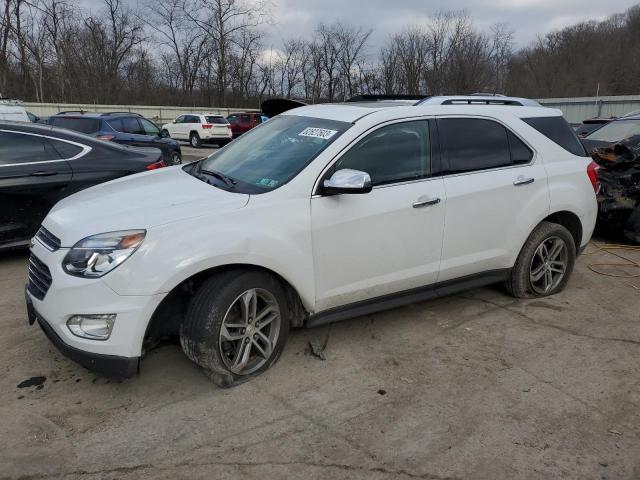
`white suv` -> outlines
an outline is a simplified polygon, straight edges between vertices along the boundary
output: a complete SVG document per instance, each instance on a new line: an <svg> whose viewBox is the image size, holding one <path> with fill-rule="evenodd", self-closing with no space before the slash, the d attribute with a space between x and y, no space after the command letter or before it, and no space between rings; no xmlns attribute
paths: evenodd
<svg viewBox="0 0 640 480"><path fill-rule="evenodd" d="M145 349L160 337L179 336L183 351L219 385L231 386L265 370L281 355L290 327L314 326L501 281L509 293L519 298L551 295L566 287L577 255L589 240L596 220L595 171L559 110L533 106L453 104L403 105L399 103L371 103L307 106L286 112L248 132L221 151L194 164L161 169L112 181L72 195L54 206L32 244L27 299L30 322L37 321L62 352L87 367L110 376L127 377L135 373Z"/></svg>
<svg viewBox="0 0 640 480"><path fill-rule="evenodd" d="M213 143L221 147L232 141L232 131L231 126L224 116L216 114L205 113L201 114L185 114L177 117L173 122L165 124L162 128L162 135L176 139L189 141L192 147L197 148L201 147L203 143Z"/></svg>

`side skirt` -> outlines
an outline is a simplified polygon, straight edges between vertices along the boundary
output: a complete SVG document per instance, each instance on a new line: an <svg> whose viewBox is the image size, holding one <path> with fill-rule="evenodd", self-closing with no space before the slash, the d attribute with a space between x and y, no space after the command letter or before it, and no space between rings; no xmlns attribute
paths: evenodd
<svg viewBox="0 0 640 480"><path fill-rule="evenodd" d="M310 316L304 324L308 327L314 327L343 320L399 307L419 302L453 294L463 291L505 281L510 273L510 268L509 269L495 270L438 283L427 286L382 296L326 310Z"/></svg>

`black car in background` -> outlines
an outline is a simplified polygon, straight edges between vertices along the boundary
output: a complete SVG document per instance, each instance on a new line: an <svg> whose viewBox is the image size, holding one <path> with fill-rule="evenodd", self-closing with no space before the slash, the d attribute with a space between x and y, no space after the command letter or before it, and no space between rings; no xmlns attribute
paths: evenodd
<svg viewBox="0 0 640 480"><path fill-rule="evenodd" d="M107 142L66 130L44 125L0 121L0 250L27 244L53 205L63 198L88 187L116 178L165 166L161 151L155 148L135 149Z"/></svg>
<svg viewBox="0 0 640 480"><path fill-rule="evenodd" d="M58 127L65 128L106 140L121 144L138 147L153 147L161 149L163 153L163 159L166 165L173 165L180 164L182 160L181 148L178 142L170 138L163 137L160 133L160 129L156 124L136 113L124 112L94 113L81 111L66 111L49 117L46 123Z"/></svg>
<svg viewBox="0 0 640 480"><path fill-rule="evenodd" d="M599 129L610 122L616 118L614 117L606 118L598 117L593 118L584 120L581 124L576 127L576 133L579 138L583 138L587 136L593 132Z"/></svg>
<svg viewBox="0 0 640 480"><path fill-rule="evenodd" d="M623 116L613 120L580 140L586 149L590 154L596 148L609 146L627 139L640 135L640 113L634 113Z"/></svg>

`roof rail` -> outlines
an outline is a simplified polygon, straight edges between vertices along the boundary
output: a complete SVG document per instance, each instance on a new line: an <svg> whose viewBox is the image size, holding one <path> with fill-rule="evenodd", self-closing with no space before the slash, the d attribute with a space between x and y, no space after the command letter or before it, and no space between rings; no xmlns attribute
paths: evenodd
<svg viewBox="0 0 640 480"><path fill-rule="evenodd" d="M358 95L346 100L347 103L356 102L379 101L406 100L413 100L420 101L430 97L427 95L415 95L393 94L361 94L363 95Z"/></svg>
<svg viewBox="0 0 640 480"><path fill-rule="evenodd" d="M505 95L496 93L485 93L477 92L475 93L471 93L470 96L476 96L495 97L506 97Z"/></svg>
<svg viewBox="0 0 640 480"><path fill-rule="evenodd" d="M435 96L426 98L417 104L422 106L427 105L487 105L520 106L543 107L537 101L525 98L496 95L491 94L486 96L478 93L473 95L467 95Z"/></svg>
<svg viewBox="0 0 640 480"><path fill-rule="evenodd" d="M139 117L143 116L139 114L134 112L112 111L114 112L107 112L101 113L101 116L105 116L117 114L130 115L139 116Z"/></svg>
<svg viewBox="0 0 640 480"><path fill-rule="evenodd" d="M506 99L504 100L497 98L486 99L476 98L471 99L454 99L444 100L440 105L459 105L463 104L474 105L472 104L479 105L477 104L486 105L501 105L520 106L524 106L521 102L514 100L510 100Z"/></svg>
<svg viewBox="0 0 640 480"><path fill-rule="evenodd" d="M78 113L83 114L87 112L88 111L84 110L80 109L81 110L71 110L58 112L57 114L61 114Z"/></svg>

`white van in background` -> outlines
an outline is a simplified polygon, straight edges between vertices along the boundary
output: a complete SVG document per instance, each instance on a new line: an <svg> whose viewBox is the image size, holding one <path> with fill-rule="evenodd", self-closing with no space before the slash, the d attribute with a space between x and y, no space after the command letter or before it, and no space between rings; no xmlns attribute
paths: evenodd
<svg viewBox="0 0 640 480"><path fill-rule="evenodd" d="M0 120L6 120L24 122L31 122L31 121L24 107L18 106L19 105L8 104L0 102Z"/></svg>

